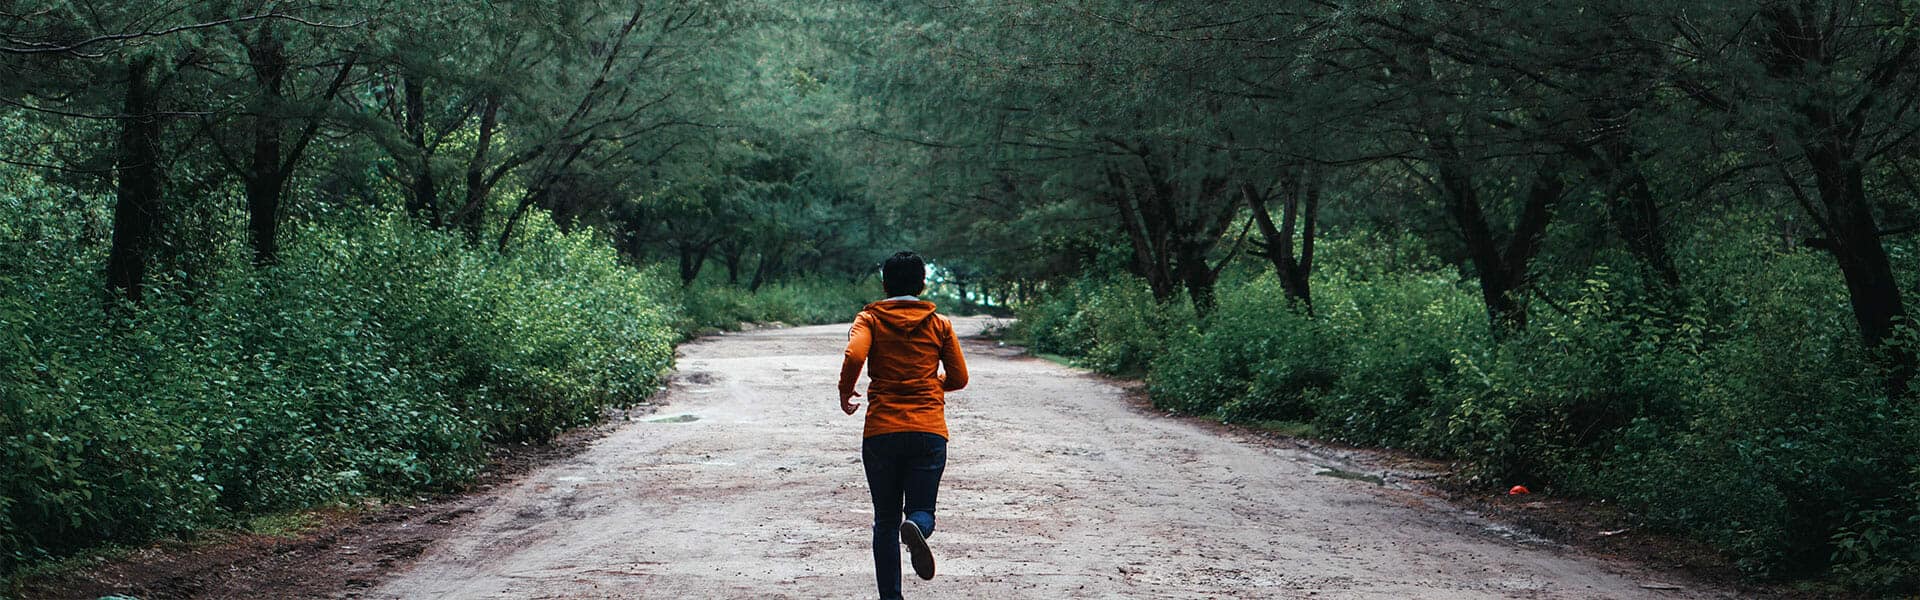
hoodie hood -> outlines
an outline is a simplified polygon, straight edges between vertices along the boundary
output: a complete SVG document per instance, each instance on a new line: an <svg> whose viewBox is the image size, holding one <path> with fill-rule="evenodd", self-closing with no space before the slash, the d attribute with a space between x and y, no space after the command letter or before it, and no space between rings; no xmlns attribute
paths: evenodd
<svg viewBox="0 0 1920 600"><path fill-rule="evenodd" d="M891 329L902 332L912 332L917 330L931 319L937 307L933 302L901 300L897 301L880 301L869 304L863 309L872 314L882 323Z"/></svg>

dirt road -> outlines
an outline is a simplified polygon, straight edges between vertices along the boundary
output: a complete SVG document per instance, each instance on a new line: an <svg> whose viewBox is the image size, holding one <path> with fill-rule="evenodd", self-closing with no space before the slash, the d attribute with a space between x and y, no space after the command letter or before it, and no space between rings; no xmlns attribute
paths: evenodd
<svg viewBox="0 0 1920 600"><path fill-rule="evenodd" d="M973 385L948 397L952 442L933 543L942 561L938 579L905 582L907 597L992 599L1057 598L1720 598L1732 595L1698 588L1653 590L1669 578L1541 542L1530 542L1411 490L1357 479L1321 476L1333 462L1323 453L1274 447L1134 409L1121 388L1098 378L983 343L968 342ZM369 595L378 598L870 598L869 509L859 458L860 418L840 415L832 392L845 325L737 333L687 344L664 412L623 427L565 463L532 474L488 504L461 532L430 547L420 561ZM978 330L985 322L968 318L961 331Z"/></svg>

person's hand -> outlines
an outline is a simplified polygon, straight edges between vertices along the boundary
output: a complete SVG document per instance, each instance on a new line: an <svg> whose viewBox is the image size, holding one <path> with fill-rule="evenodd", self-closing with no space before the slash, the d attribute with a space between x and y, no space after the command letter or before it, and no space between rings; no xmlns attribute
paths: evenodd
<svg viewBox="0 0 1920 600"><path fill-rule="evenodd" d="M845 414L852 415L860 408L860 404L851 402L850 399L854 397L860 397L859 393L851 391L842 392L840 399L841 408Z"/></svg>

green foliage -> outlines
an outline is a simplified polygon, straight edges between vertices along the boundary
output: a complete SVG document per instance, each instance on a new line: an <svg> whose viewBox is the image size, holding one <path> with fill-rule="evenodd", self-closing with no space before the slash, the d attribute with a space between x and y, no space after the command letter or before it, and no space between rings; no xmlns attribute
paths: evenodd
<svg viewBox="0 0 1920 600"><path fill-rule="evenodd" d="M548 227L531 230L513 255L470 250L454 236L427 232L397 217L355 214L299 228L281 266L258 270L238 261L218 266L196 287L161 282L141 306L105 306L90 252L62 257L58 245L23 246L29 251L0 261L0 447L0 567L13 567L108 540L129 541L255 514L357 497L445 487L471 477L484 457L484 442L543 437L593 418L605 407L647 398L670 363L676 316L668 289L629 268L589 234L562 236Z"/></svg>
<svg viewBox="0 0 1920 600"><path fill-rule="evenodd" d="M1406 273L1377 275L1366 279L1344 279L1334 276L1320 286L1322 300L1316 303L1329 335L1344 346L1337 369L1342 375L1326 393L1314 397L1315 424L1325 433L1350 442L1401 447L1416 447L1442 407L1434 401L1434 390L1452 370L1451 361L1456 354L1486 345L1486 313L1475 296L1452 275L1422 270Z"/></svg>
<svg viewBox="0 0 1920 600"><path fill-rule="evenodd" d="M782 323L790 325L809 325L846 322L868 302L878 299L871 290L877 286L868 281L865 286L830 277L814 276L764 286L756 291L715 281L702 281L679 290L679 298L686 312L682 328L689 335L708 330L733 330L746 323Z"/></svg>
<svg viewBox="0 0 1920 600"><path fill-rule="evenodd" d="M0 155L0 564L329 499L436 487L469 475L485 440L538 440L654 390L674 339L749 322L838 322L871 299L873 259L904 247L938 258L937 289L991 308L1022 297L1017 331L1035 351L1110 373L1146 376L1160 405L1239 423L1285 422L1333 438L1460 458L1484 482L1511 480L1619 501L1659 525L1698 532L1763 576L1835 575L1864 590L1920 589L1920 463L1912 394L1889 393L1920 349L1911 321L1920 123L1912 2L1708 3L1026 2L638 3L441 0L246 4L131 0L10 12L0 26L13 51L0 54ZM102 306L101 269L115 234L150 231L121 246L113 273L152 289L139 306ZM1313 304L1292 302L1251 253L1312 275ZM251 268L245 240L270 238L282 223L277 266ZM145 208L120 213L102 196L119 190ZM154 165L159 189L118 185ZM364 207L406 212L434 233ZM1255 230L1254 205L1282 222Z"/></svg>
<svg viewBox="0 0 1920 600"><path fill-rule="evenodd" d="M1192 413L1211 414L1229 423L1279 420L1306 421L1314 417L1308 398L1323 392L1334 382L1340 357L1323 323L1306 315L1304 308L1288 300L1277 281L1268 274L1243 286L1231 287L1222 295L1220 308L1196 330L1174 337L1152 366L1151 393L1157 406Z"/></svg>
<svg viewBox="0 0 1920 600"><path fill-rule="evenodd" d="M1114 327L1153 307L1138 282L1081 280L1022 308L1021 335L1037 351L1065 354L1087 365L1106 347L1154 357L1148 379L1155 405L1230 422L1310 421L1314 435L1360 443L1403 447L1468 463L1467 481L1490 487L1522 482L1537 490L1606 499L1632 509L1654 527L1693 532L1718 546L1751 574L1770 577L1804 577L1829 572L1864 590L1913 590L1920 516L1913 492L1920 484L1920 413L1906 400L1888 400L1846 325L1845 296L1820 256L1722 240L1713 262L1726 268L1697 272L1698 286L1680 299L1653 300L1638 290L1639 279L1598 266L1558 309L1538 315L1530 329L1496 342L1486 332L1486 314L1474 291L1421 255L1416 245L1365 239L1328 241L1325 254L1340 267L1317 273L1313 314L1287 300L1271 274L1225 281L1219 310L1202 322L1180 321L1139 328Z"/></svg>
<svg viewBox="0 0 1920 600"><path fill-rule="evenodd" d="M1163 350L1165 336L1183 333L1191 326L1192 310L1180 302L1163 305L1155 302L1142 282L1128 279L1074 281L1052 293L1044 300L1016 310L1019 321L1008 336L1026 341L1035 351L1074 357L1076 364L1104 373L1130 375L1144 374Z"/></svg>

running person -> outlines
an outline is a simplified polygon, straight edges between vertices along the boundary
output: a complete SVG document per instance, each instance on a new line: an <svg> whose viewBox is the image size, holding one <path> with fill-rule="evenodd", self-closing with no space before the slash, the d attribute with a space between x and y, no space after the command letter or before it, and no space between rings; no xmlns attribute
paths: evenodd
<svg viewBox="0 0 1920 600"><path fill-rule="evenodd" d="M858 410L855 387L864 363L870 378L861 456L874 505L873 550L880 598L901 599L901 563L898 546L907 545L916 574L925 580L934 577L934 558L925 538L933 533L936 496L945 465L948 434L944 416L944 392L962 389L969 382L962 353L951 321L935 313L936 306L917 297L925 288L925 262L913 252L899 252L886 260L881 270L886 299L868 305L857 315L851 327L839 381L840 408L850 416Z"/></svg>

